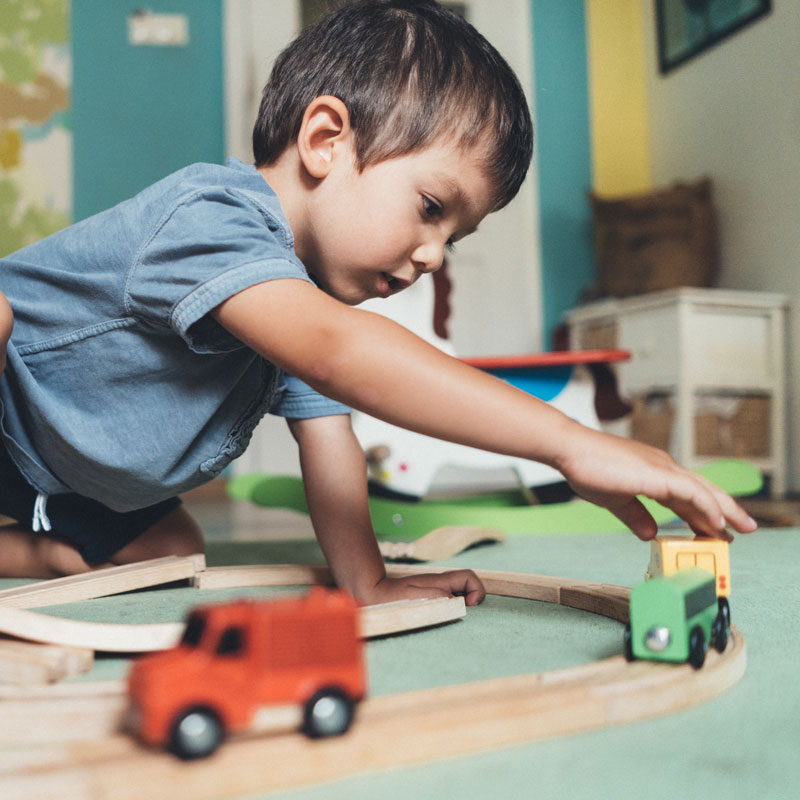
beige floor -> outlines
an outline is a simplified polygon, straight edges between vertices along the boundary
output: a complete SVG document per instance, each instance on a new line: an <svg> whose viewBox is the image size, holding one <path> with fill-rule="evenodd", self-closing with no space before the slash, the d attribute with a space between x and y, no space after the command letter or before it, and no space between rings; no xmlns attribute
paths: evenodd
<svg viewBox="0 0 800 800"><path fill-rule="evenodd" d="M246 502L234 501L226 497L224 481L216 481L184 496L184 504L200 523L207 541L218 541L222 540L247 541L313 539L314 535L308 516L287 510L262 508Z"/></svg>

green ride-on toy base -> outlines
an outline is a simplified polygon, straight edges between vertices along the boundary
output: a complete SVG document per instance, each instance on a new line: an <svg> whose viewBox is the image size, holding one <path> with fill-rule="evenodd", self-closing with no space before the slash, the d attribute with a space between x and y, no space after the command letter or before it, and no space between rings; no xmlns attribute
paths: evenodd
<svg viewBox="0 0 800 800"><path fill-rule="evenodd" d="M608 510L580 499L541 505L520 504L522 494L506 493L479 494L452 500L428 500L412 501L375 497L370 497L370 510L375 531L378 536L411 539L418 538L439 527L461 525L493 528L508 534L624 532L629 529ZM252 473L231 478L227 486L229 497L240 500L246 500L263 507L284 508L304 513L308 511L301 478ZM761 473L749 462L736 459L723 459L703 466L696 471L731 495L740 497L758 493L764 484ZM674 513L652 500L643 498L643 502L658 524L663 525L676 519Z"/></svg>

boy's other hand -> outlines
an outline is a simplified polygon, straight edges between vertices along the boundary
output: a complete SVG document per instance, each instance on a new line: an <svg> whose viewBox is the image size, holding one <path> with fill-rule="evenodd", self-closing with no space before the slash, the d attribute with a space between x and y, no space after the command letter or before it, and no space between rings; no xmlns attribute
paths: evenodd
<svg viewBox="0 0 800 800"><path fill-rule="evenodd" d="M413 599L426 599L442 597L463 596L467 606L473 606L482 602L486 594L483 584L472 570L463 569L439 573L426 573L399 578L383 577L370 591L359 593L359 602L364 605L368 605Z"/></svg>
<svg viewBox="0 0 800 800"><path fill-rule="evenodd" d="M728 530L728 526L741 533L748 533L756 530L757 524L730 496L701 476L680 466L666 453L652 446L583 428L577 434L573 433L558 466L568 481L580 496L611 511L642 540L652 539L657 533L657 523L636 496L641 495L655 500L675 513L697 534L731 541L733 537Z"/></svg>

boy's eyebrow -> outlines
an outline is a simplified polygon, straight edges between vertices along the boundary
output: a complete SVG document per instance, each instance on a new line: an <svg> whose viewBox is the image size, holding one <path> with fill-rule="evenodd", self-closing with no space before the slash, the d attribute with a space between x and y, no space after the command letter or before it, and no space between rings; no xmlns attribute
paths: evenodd
<svg viewBox="0 0 800 800"><path fill-rule="evenodd" d="M470 205L467 197L460 183L455 179L442 173L434 173L433 177L442 184L447 192L452 198L456 202L466 207Z"/></svg>
<svg viewBox="0 0 800 800"><path fill-rule="evenodd" d="M442 185L455 203L468 211L472 210L472 206L466 193L458 180L444 173L434 173L433 177ZM474 233L478 228L477 224L465 230L461 235L462 237Z"/></svg>

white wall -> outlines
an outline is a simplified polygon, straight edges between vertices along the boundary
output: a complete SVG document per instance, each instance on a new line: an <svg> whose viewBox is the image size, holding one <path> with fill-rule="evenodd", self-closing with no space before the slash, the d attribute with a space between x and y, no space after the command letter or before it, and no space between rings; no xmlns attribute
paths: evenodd
<svg viewBox="0 0 800 800"><path fill-rule="evenodd" d="M800 89L800 4L795 0L774 0L772 13L664 76L658 72L653 1L642 0L646 27L653 178L656 186L708 174L713 178L720 226L721 262L720 287L781 292L791 296L789 355L789 480L792 491L800 491L800 366L795 363L800 350Z"/></svg>

